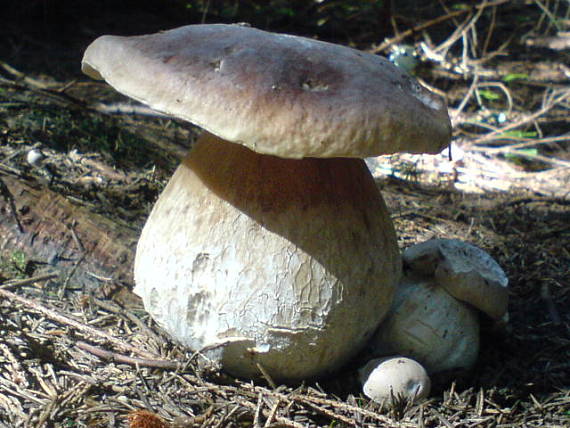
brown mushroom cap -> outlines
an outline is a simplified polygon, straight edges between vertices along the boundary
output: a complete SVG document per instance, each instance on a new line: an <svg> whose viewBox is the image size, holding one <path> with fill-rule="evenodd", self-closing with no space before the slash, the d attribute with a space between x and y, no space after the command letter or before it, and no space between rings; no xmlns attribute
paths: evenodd
<svg viewBox="0 0 570 428"><path fill-rule="evenodd" d="M82 65L84 72L94 78L103 78L119 91L160 111L189 121L228 141L242 144L259 153L291 158L314 157L365 157L398 152L437 153L449 143L451 129L445 101L428 91L384 58L346 47L305 38L267 32L240 25L192 25L150 35L129 37L103 36L94 41L85 52Z"/></svg>

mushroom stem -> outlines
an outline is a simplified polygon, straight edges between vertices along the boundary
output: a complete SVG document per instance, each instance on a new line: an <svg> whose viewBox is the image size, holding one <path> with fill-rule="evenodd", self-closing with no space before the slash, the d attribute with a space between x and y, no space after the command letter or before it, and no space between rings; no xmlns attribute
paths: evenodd
<svg viewBox="0 0 570 428"><path fill-rule="evenodd" d="M157 202L146 224L137 248L135 264L136 291L143 299L147 310L173 337L194 350L213 349L214 357L232 374L245 377L258 375L257 363L261 364L276 381L293 381L326 374L343 364L363 346L390 307L395 286L401 274L401 262L393 226L381 195L363 160L345 158L292 160L257 153L205 132L176 172Z"/></svg>

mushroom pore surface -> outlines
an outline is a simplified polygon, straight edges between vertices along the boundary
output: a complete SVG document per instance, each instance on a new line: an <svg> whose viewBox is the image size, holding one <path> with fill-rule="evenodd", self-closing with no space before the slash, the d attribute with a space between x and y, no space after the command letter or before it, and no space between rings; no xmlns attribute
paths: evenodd
<svg viewBox="0 0 570 428"><path fill-rule="evenodd" d="M220 362L227 371L237 376L252 377L259 375L258 362L277 381L292 382L329 373L344 363L365 344L390 307L395 286L401 274L401 261L391 220L374 180L361 159L313 159L291 160L260 154L205 133L174 175L157 202L145 226L137 248L135 267L136 293L143 298L146 310L177 340L195 350L209 349L206 354Z"/></svg>

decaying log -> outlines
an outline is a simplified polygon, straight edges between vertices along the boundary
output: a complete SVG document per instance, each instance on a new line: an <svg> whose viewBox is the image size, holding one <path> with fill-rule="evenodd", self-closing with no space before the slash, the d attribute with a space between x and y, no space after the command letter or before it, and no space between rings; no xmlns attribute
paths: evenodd
<svg viewBox="0 0 570 428"><path fill-rule="evenodd" d="M85 207L73 203L65 197L50 190L39 183L6 174L0 173L0 254L5 258L19 249L26 254L28 260L41 268L59 273L61 279L76 287L81 286L89 289L107 282L133 283L132 268L138 232L91 211Z"/></svg>

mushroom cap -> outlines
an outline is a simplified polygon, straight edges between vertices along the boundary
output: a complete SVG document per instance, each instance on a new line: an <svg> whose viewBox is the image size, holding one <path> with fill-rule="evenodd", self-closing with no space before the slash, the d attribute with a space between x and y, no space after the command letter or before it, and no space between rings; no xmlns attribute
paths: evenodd
<svg viewBox="0 0 570 428"><path fill-rule="evenodd" d="M403 260L406 267L418 274L435 277L437 284L441 286L452 296L475 307L495 320L500 320L506 314L508 307L508 279L503 270L493 258L483 250L468 243L455 239L433 239L408 248L403 252Z"/></svg>
<svg viewBox="0 0 570 428"><path fill-rule="evenodd" d="M396 294L390 311L369 343L369 349L373 356L402 355L413 358L421 363L429 373L434 373L461 368L467 370L475 364L479 350L479 322L477 310L451 296L433 279L425 279L404 277L396 289Z"/></svg>
<svg viewBox="0 0 570 428"><path fill-rule="evenodd" d="M360 380L363 385L363 391L365 395L374 401L381 403L390 401L392 397L396 398L403 396L414 401L427 397L429 394L431 386L431 381L425 369L419 363L412 359L404 357L391 357L387 358L377 359L372 360L359 370L359 374Z"/></svg>
<svg viewBox="0 0 570 428"><path fill-rule="evenodd" d="M241 25L214 24L210 25L191 25L150 35L126 37L101 36L86 49L82 64L83 71L91 77L104 79L121 93L140 101L159 111L191 122L228 141L242 144L259 153L288 158L317 157L365 157L398 152L437 153L448 144L452 132L445 101L421 86L415 80L382 57L342 46L295 36L271 33Z"/></svg>

